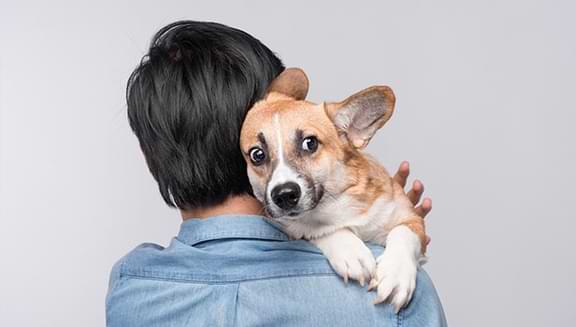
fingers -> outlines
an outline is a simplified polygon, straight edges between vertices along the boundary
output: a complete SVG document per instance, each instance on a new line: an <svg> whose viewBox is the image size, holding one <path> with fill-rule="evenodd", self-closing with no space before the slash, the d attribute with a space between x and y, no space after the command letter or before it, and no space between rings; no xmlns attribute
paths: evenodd
<svg viewBox="0 0 576 327"><path fill-rule="evenodd" d="M410 171L409 170L409 162L407 161L403 161L400 165L397 172L396 173L393 178L396 182L404 188L406 184Z"/></svg>
<svg viewBox="0 0 576 327"><path fill-rule="evenodd" d="M418 180L415 180L412 185L412 189L406 194L414 206L418 205L421 199L424 192L424 186L422 182ZM400 165L396 173L393 178L396 182L404 188L406 185L410 172L410 167L408 161L403 161ZM415 208L417 214L423 218L427 216L432 208L432 202L430 198L424 198L421 204Z"/></svg>
<svg viewBox="0 0 576 327"><path fill-rule="evenodd" d="M421 204L417 207L415 209L416 212L420 217L425 218L432 209L432 201L431 199L427 197L426 199L425 197Z"/></svg>
<svg viewBox="0 0 576 327"><path fill-rule="evenodd" d="M423 183L418 180L414 180L412 188L407 194L408 198L409 198L413 205L417 205L424 191L424 187Z"/></svg>
<svg viewBox="0 0 576 327"><path fill-rule="evenodd" d="M419 206L415 208L416 214L423 218L425 218L431 210L432 208L432 202L430 198L425 198ZM428 246L431 240L430 236L426 235L425 247L426 246Z"/></svg>

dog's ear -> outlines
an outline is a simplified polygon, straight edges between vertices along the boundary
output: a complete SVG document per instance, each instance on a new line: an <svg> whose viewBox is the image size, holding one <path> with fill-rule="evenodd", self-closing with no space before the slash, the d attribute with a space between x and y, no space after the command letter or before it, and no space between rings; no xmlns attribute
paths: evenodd
<svg viewBox="0 0 576 327"><path fill-rule="evenodd" d="M308 92L309 85L309 81L305 73L302 69L298 68L287 68L278 76L274 80L269 87L267 91L268 94L274 92L280 93L288 96L293 98L297 100L304 100Z"/></svg>
<svg viewBox="0 0 576 327"><path fill-rule="evenodd" d="M395 101L395 97L392 89L387 86L373 86L357 93L338 103L325 103L325 108L326 112L339 131L345 134L348 139L355 148L361 149L365 147L378 129L382 127L391 116L394 110Z"/></svg>

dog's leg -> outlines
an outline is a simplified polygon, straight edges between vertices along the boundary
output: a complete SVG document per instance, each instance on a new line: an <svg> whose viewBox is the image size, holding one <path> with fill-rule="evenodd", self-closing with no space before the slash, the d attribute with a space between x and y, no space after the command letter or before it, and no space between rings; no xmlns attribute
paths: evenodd
<svg viewBox="0 0 576 327"><path fill-rule="evenodd" d="M346 228L338 230L331 234L315 239L311 240L323 253L327 258L333 268L347 283L349 279L357 280L362 286L367 282L371 280L376 266L376 262L371 252L361 239L350 230Z"/></svg>
<svg viewBox="0 0 576 327"><path fill-rule="evenodd" d="M374 301L375 304L383 302L387 300L392 304L397 312L411 300L416 284L416 275L419 261L421 254L421 243L420 238L408 225L400 224L392 229L387 236L385 252L377 258L377 265L374 279L370 283L370 289L377 288L377 295Z"/></svg>

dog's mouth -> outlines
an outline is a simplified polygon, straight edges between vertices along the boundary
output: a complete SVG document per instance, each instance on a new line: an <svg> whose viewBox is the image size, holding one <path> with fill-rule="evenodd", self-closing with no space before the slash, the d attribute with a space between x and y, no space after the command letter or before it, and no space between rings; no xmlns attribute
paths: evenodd
<svg viewBox="0 0 576 327"><path fill-rule="evenodd" d="M322 184L312 184L307 186L307 191L302 194L298 201L298 204L291 208L287 209L283 209L274 204L267 196L266 198L265 205L265 209L269 217L273 219L294 220L298 220L317 207L321 202L324 197L324 188Z"/></svg>

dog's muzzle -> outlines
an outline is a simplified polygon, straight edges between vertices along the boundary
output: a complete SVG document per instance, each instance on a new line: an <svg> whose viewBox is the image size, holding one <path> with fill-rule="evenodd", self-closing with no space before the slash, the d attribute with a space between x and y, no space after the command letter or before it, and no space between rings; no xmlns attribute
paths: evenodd
<svg viewBox="0 0 576 327"><path fill-rule="evenodd" d="M283 210L288 211L296 207L300 199L301 195L301 191L300 187L297 183L293 182L286 182L286 183L278 185L273 188L271 192L271 196L272 200L276 206Z"/></svg>

